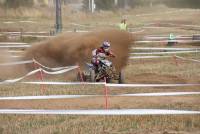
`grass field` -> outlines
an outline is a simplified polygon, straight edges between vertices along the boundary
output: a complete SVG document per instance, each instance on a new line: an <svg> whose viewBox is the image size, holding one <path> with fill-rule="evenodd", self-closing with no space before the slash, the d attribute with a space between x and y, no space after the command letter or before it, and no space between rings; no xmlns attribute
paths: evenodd
<svg viewBox="0 0 200 134"><path fill-rule="evenodd" d="M70 133L74 134L78 133L95 134L200 134L200 115L170 115L148 116L84 116L50 115L0 115L0 134L18 134L37 133L41 134L45 133L55 134ZM164 59L138 59L130 61L124 70L126 83L140 83L152 84L160 83L173 84L180 83L184 84L191 83L196 83L200 84L200 64L198 63L179 60L177 66L173 57ZM125 108L136 109L164 109L193 110L200 111L200 95L190 95L186 96L156 97L109 97L109 109L121 109ZM169 9L165 7L158 7L154 9L146 9L140 8L123 13L127 17L129 25L134 28L142 26L148 23L157 23L166 22L189 25L200 25L200 10L192 10L184 9L179 11L179 9ZM19 109L104 109L104 97L88 97L90 98L74 99L37 100L0 101L0 109L12 108ZM54 26L54 20L52 16L43 17L33 16L29 17L29 15L20 17L21 16L13 17L11 12L10 15L0 19L0 29L14 29L23 28L24 31L49 31ZM101 12L94 15L81 14L77 17L64 15L63 23L65 30L77 28L69 23L74 23L101 28L104 27L111 27L120 22L121 17L121 13ZM82 85L80 86L44 86L45 90L44 95L83 94L95 94L99 95L104 94L104 86L90 86ZM40 86L30 85L24 85L17 83L9 85L0 85L0 96L15 96L38 95L42 95ZM165 92L200 91L200 87L194 86L193 87L147 88L109 88L109 94L114 94L160 92ZM172 32L176 34L195 34L200 32L197 30L191 30L180 28L175 28L168 27L159 29L147 29L142 33L136 35L141 39L144 35L163 34L168 34ZM54 77L45 75L45 80L52 81L67 81L75 79L75 72ZM37 22L32 24L15 23L7 24L3 22L12 20L16 21L25 20L33 20ZM133 44L133 46L151 47L153 46L166 47L165 44L155 44ZM180 56L196 59L200 59L200 53L193 54L181 54ZM179 44L174 47L199 47L200 44L193 45L189 44ZM38 80L34 76L23 81ZM165 14L161 14L161 11L166 12ZM77 27L84 30L87 28ZM149 13L154 15L143 15ZM144 14L139 17L138 14ZM34 39L33 42L39 41Z"/></svg>

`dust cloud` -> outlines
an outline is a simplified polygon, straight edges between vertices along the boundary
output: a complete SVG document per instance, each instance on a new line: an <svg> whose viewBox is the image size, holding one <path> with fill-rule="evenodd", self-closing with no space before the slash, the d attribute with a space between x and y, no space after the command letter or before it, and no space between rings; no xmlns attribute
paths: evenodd
<svg viewBox="0 0 200 134"><path fill-rule="evenodd" d="M8 52L8 49L1 49L0 52L0 71L1 69L0 74L0 81L7 79L14 78L18 75L20 75L20 74L25 72L24 68L25 70L25 67L23 66L10 66L4 65L2 64L8 63L15 62L15 59L12 58L11 55L12 57L11 53Z"/></svg>
<svg viewBox="0 0 200 134"><path fill-rule="evenodd" d="M45 66L53 67L62 66L74 65L78 64L82 67L84 67L85 63L86 62L90 62L91 58L91 54L93 49L100 47L102 42L105 41L109 41L111 44L111 48L112 52L116 55L116 58L112 59L111 59L117 70L119 70L123 68L126 64L128 60L129 47L134 39L133 38L128 32L111 29L106 30L98 31L87 33L64 33L58 36L53 38L46 41L35 44L31 48L26 51L25 56L24 54L25 59L35 59Z"/></svg>

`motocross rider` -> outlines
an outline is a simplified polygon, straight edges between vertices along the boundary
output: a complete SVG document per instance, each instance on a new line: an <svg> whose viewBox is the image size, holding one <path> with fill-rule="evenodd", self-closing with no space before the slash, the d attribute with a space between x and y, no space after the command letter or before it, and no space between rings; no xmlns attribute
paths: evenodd
<svg viewBox="0 0 200 134"><path fill-rule="evenodd" d="M93 50L92 53L92 60L91 62L95 68L95 72L98 72L98 70L100 62L101 59L105 59L107 57L105 56L113 57L114 59L115 55L110 51L110 46L111 46L109 42L108 41L104 41L101 46L102 47Z"/></svg>

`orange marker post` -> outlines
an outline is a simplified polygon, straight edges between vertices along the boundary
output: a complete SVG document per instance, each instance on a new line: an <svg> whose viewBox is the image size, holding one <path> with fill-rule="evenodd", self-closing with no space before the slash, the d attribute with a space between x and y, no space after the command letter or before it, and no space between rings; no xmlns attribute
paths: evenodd
<svg viewBox="0 0 200 134"><path fill-rule="evenodd" d="M108 109L108 87L106 85L106 77L104 77L105 85L104 84L104 88L105 102L105 109Z"/></svg>
<svg viewBox="0 0 200 134"><path fill-rule="evenodd" d="M174 55L173 58L175 62L176 66L178 66L178 61L176 55Z"/></svg>
<svg viewBox="0 0 200 134"><path fill-rule="evenodd" d="M38 79L42 81L43 83L44 79L42 70L40 70L39 73L36 74ZM40 90L43 95L45 90L44 86L45 85L40 85ZM36 69L40 68L39 67L37 63L33 62L35 70Z"/></svg>

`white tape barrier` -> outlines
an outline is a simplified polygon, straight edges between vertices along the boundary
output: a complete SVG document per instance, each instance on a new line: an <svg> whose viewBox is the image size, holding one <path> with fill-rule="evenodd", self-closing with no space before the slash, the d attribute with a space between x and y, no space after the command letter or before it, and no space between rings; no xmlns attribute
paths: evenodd
<svg viewBox="0 0 200 134"><path fill-rule="evenodd" d="M162 58L171 58L173 56L132 56L128 58L131 59L149 59Z"/></svg>
<svg viewBox="0 0 200 134"><path fill-rule="evenodd" d="M72 25L83 27L89 28L87 27L91 28L94 28L94 26L90 26L81 24L75 23L69 23Z"/></svg>
<svg viewBox="0 0 200 134"><path fill-rule="evenodd" d="M57 74L61 74L67 72L68 72L75 69L76 67L77 69L77 66L73 66L75 67L72 67L65 69L53 72L49 72L40 68L41 69L37 69L33 71L32 71L25 75L19 78L14 79L10 80L1 81L0 84L4 84L15 83L22 80L23 79L38 72L43 71L44 73L53 75Z"/></svg>
<svg viewBox="0 0 200 134"><path fill-rule="evenodd" d="M22 33L23 33L28 34L48 34L50 33L46 31L42 31L36 32L29 31L27 32L23 32ZM19 32L9 32L11 33L22 34Z"/></svg>
<svg viewBox="0 0 200 134"><path fill-rule="evenodd" d="M105 83L103 82L22 82L20 83L26 84L41 85L105 85Z"/></svg>
<svg viewBox="0 0 200 134"><path fill-rule="evenodd" d="M178 28L176 29L180 28L179 29L183 28L183 27L176 25L178 26L169 27L171 26L145 26L141 28L148 29L159 29L164 28L162 29L166 28L164 29L168 28L169 30L169 28L173 29ZM182 38L182 37L179 39L192 39L190 38ZM167 39L168 39L168 38L167 37ZM176 37L176 39L177 39L177 38Z"/></svg>
<svg viewBox="0 0 200 134"><path fill-rule="evenodd" d="M51 95L47 96L21 96L5 97L0 97L0 100L38 100L55 99L71 99L76 98L93 97L104 97L104 95ZM151 97L168 96L177 96L194 95L200 95L200 92L163 92L159 93L144 93L128 94L111 95L107 95L111 97L117 97L115 96L120 97Z"/></svg>
<svg viewBox="0 0 200 134"><path fill-rule="evenodd" d="M29 34L23 33L21 34L15 33L14 32L9 34L12 36L18 36L27 37L31 37L44 38L54 37L56 36L45 35L41 35Z"/></svg>
<svg viewBox="0 0 200 134"><path fill-rule="evenodd" d="M68 72L77 68L79 67L77 66L72 66L74 67L69 67L65 69L57 71L51 72L47 71L42 69L43 72L47 74L54 75L58 74L62 74L66 72Z"/></svg>
<svg viewBox="0 0 200 134"><path fill-rule="evenodd" d="M195 111L177 110L173 110L155 109L121 109L101 110L96 109L90 110L48 110L24 109L0 109L0 114L18 114L35 115L195 115L193 114L199 115L200 113L200 111Z"/></svg>
<svg viewBox="0 0 200 134"><path fill-rule="evenodd" d="M181 34L178 34L180 35L175 35L175 37L188 37L199 36L199 34L186 34L188 35L184 34L185 35ZM169 37L169 34L166 34L162 35L147 35L143 37L145 37L149 38L154 37Z"/></svg>
<svg viewBox="0 0 200 134"><path fill-rule="evenodd" d="M170 14L176 13L184 11L185 10L177 10L175 11L166 11L162 13L150 13L140 14L134 15L138 17L147 16L153 16L157 15Z"/></svg>
<svg viewBox="0 0 200 134"><path fill-rule="evenodd" d="M1 81L0 84L4 84L15 83L25 78L38 72L42 70L40 69L36 69L38 70L35 70L31 72L30 72L24 76L22 77L10 80Z"/></svg>
<svg viewBox="0 0 200 134"><path fill-rule="evenodd" d="M24 56L9 56L12 58L22 58Z"/></svg>
<svg viewBox="0 0 200 134"><path fill-rule="evenodd" d="M169 38L169 34L164 34L166 35L147 35L143 37L146 38L158 38L156 37L161 38ZM198 34L193 34L191 35L177 35L174 37L193 37L193 35L197 35Z"/></svg>
<svg viewBox="0 0 200 134"><path fill-rule="evenodd" d="M10 31L12 32L0 32L0 33L5 34L21 34L23 32Z"/></svg>
<svg viewBox="0 0 200 134"><path fill-rule="evenodd" d="M168 23L160 23L162 24L166 24L175 26L184 27L194 27L192 28L196 27L194 28L200 28L200 26L198 25L188 25L180 24Z"/></svg>
<svg viewBox="0 0 200 134"><path fill-rule="evenodd" d="M146 31L144 30L137 30L139 31L134 31L128 33L140 33Z"/></svg>
<svg viewBox="0 0 200 134"><path fill-rule="evenodd" d="M29 60L25 61L20 61L8 63L0 63L0 66L4 66L15 65L28 64L33 63L33 60Z"/></svg>
<svg viewBox="0 0 200 134"><path fill-rule="evenodd" d="M22 82L20 83L29 84L44 85L84 85L82 84L89 85L103 85L103 84L107 86L108 87L177 87L192 86L200 86L200 84L108 84L107 82L107 84L99 82L94 83L82 82Z"/></svg>
<svg viewBox="0 0 200 134"><path fill-rule="evenodd" d="M200 60L190 59L178 56L174 56L177 58L184 60L196 62L200 63Z"/></svg>
<svg viewBox="0 0 200 134"><path fill-rule="evenodd" d="M180 12L199 12L199 10L194 10L196 9L192 10L194 9L189 10L191 9L188 10L186 9L179 9L181 10L171 11L167 11L162 13L164 14L160 13L149 13L137 14L134 16L150 16L154 15L153 16L158 15L161 14L159 15L168 14L172 14ZM152 23L150 24L154 24L156 23Z"/></svg>
<svg viewBox="0 0 200 134"><path fill-rule="evenodd" d="M8 24L21 22L19 23L38 23L35 21L4 21L3 23Z"/></svg>
<svg viewBox="0 0 200 134"><path fill-rule="evenodd" d="M194 34L190 35L178 35L181 37L189 37L200 36L200 34Z"/></svg>
<svg viewBox="0 0 200 134"><path fill-rule="evenodd" d="M73 67L71 68L76 67L77 68L79 66L71 66L59 67L51 68L43 65L37 61L38 60L33 59L34 63L35 63L42 67L43 68L54 71L57 71L63 69L70 68Z"/></svg>
<svg viewBox="0 0 200 134"><path fill-rule="evenodd" d="M159 26L161 27L157 26L145 26L142 28L149 29L156 29L167 28L169 27L163 27ZM174 27L173 26L173 28L174 28Z"/></svg>
<svg viewBox="0 0 200 134"><path fill-rule="evenodd" d="M143 37L169 37L169 34L164 34L166 35L149 35ZM190 35L176 35L176 37L189 37L198 36L200 34L194 34Z"/></svg>
<svg viewBox="0 0 200 134"><path fill-rule="evenodd" d="M180 51L193 50L200 50L200 48L167 48L153 47L132 47L133 50L165 50L176 51Z"/></svg>
<svg viewBox="0 0 200 134"><path fill-rule="evenodd" d="M11 55L10 55L6 57L13 58L22 58L23 56ZM2 56L1 54L0 57Z"/></svg>
<svg viewBox="0 0 200 134"><path fill-rule="evenodd" d="M150 40L146 40L144 41L136 41L134 42L138 44L141 43L166 43L171 42L184 43L200 43L200 40L163 40L159 41L155 40L156 41Z"/></svg>
<svg viewBox="0 0 200 134"><path fill-rule="evenodd" d="M42 35L22 35L22 37L30 37L43 38L56 37L54 36Z"/></svg>
<svg viewBox="0 0 200 134"><path fill-rule="evenodd" d="M0 97L0 100L38 100L53 99L67 99L80 98L89 97L93 97L104 96L102 95L50 95L48 96L22 96L8 97Z"/></svg>
<svg viewBox="0 0 200 134"><path fill-rule="evenodd" d="M78 30L74 31L66 31L64 32L73 33L85 33L90 32L92 31L81 30Z"/></svg>
<svg viewBox="0 0 200 134"><path fill-rule="evenodd" d="M117 95L115 96L130 97L152 97L167 96L175 96L190 95L200 95L200 92L161 92L159 93L143 93L129 94L125 94Z"/></svg>
<svg viewBox="0 0 200 134"><path fill-rule="evenodd" d="M7 52L11 53L23 53L25 51L17 50L11 50Z"/></svg>
<svg viewBox="0 0 200 134"><path fill-rule="evenodd" d="M77 68L79 66L73 66L59 67L53 68L47 67L43 65L37 61L33 59L34 60L21 61L6 63L0 63L0 66L4 66L15 65L27 64L31 63L35 63L46 69L54 71L62 71L60 72L65 71L61 69ZM44 69L43 71L45 71Z"/></svg>
<svg viewBox="0 0 200 134"><path fill-rule="evenodd" d="M24 48L31 47L31 45L0 45L0 48Z"/></svg>
<svg viewBox="0 0 200 134"><path fill-rule="evenodd" d="M168 23L148 23L150 24L146 24L143 28L148 27L152 27L150 26L155 27L151 25L159 25L157 24L162 25L168 25L163 27L161 26L161 28L165 28L164 27L166 28L169 28L170 26L174 26L170 28L184 28L182 27L186 28L190 27L191 28L200 28L200 26L198 25L188 25L182 24ZM158 27L160 26L155 26Z"/></svg>
<svg viewBox="0 0 200 134"><path fill-rule="evenodd" d="M6 21L2 23L7 24L12 24L16 22L11 21Z"/></svg>
<svg viewBox="0 0 200 134"><path fill-rule="evenodd" d="M136 44L143 43L156 43L154 42L161 43L167 43L168 41L169 40L156 41L148 40L145 40L141 41L136 41L133 43L138 43Z"/></svg>
<svg viewBox="0 0 200 134"><path fill-rule="evenodd" d="M0 42L0 45L28 45L28 43L18 42Z"/></svg>
<svg viewBox="0 0 200 134"><path fill-rule="evenodd" d="M155 40L162 40L160 39L165 40L163 39L167 40L170 38L168 37L161 37L157 36L159 37L144 37L144 39L148 40L146 39ZM190 36L192 37L178 37L178 36L174 38L179 39L192 39L194 37ZM159 26L158 28L160 28Z"/></svg>
<svg viewBox="0 0 200 134"><path fill-rule="evenodd" d="M0 32L0 33L5 34L19 34L17 35L22 34L49 34L49 32L42 31L40 32L22 32L24 31L20 32L21 31L17 32L11 31L13 32Z"/></svg>
<svg viewBox="0 0 200 134"><path fill-rule="evenodd" d="M39 22L33 21L20 21L18 22L25 23L37 23Z"/></svg>
<svg viewBox="0 0 200 134"><path fill-rule="evenodd" d="M200 86L200 84L106 84L107 87L178 87L193 86Z"/></svg>
<svg viewBox="0 0 200 134"><path fill-rule="evenodd" d="M134 31L145 30L141 28L143 27L138 27L140 26L136 27L130 27L129 26L128 31Z"/></svg>
<svg viewBox="0 0 200 134"><path fill-rule="evenodd" d="M141 53L131 53L129 54L136 55L154 55L167 54L176 54L189 53L196 53L200 52L200 51L196 51L198 50L194 51L181 51L167 52L148 52L144 53L140 52Z"/></svg>

